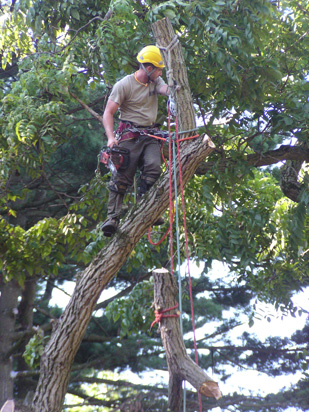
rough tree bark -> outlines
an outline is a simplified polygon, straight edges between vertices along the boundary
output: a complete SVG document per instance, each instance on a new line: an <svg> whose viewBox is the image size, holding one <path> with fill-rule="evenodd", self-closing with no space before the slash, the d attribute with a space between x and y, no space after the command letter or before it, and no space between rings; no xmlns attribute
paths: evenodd
<svg viewBox="0 0 309 412"><path fill-rule="evenodd" d="M110 281L117 273L125 262L137 243L158 217L162 215L169 205L169 179L168 174L164 174L160 180L149 192L139 204L131 209L115 234L104 250L100 251L86 270L77 279L76 286L71 298L60 319L55 325L51 338L42 355L39 381L33 402L33 408L35 412L60 412L68 384L71 367L76 353L79 347L98 299L101 293ZM183 171L183 180L184 186L193 175L199 163L213 151L214 146L209 138L203 136L191 141L182 147L180 158Z"/></svg>
<svg viewBox="0 0 309 412"><path fill-rule="evenodd" d="M34 277L27 276L24 284L22 290L21 297L18 308L18 314L17 318L18 330L20 332L26 332L23 337L18 341L18 351L19 355L15 359L17 370L25 371L30 369L23 357L23 354L26 348L26 346L29 340L29 334L27 332L31 333L33 329L33 312L35 296L37 284L37 279ZM25 399L30 390L34 391L33 390L35 386L33 381L28 379L21 379L15 378L15 390L18 394L20 399Z"/></svg>
<svg viewBox="0 0 309 412"><path fill-rule="evenodd" d="M304 185L299 180L299 173L301 169L303 162L300 160L296 160L294 161L288 161L281 167L280 172L281 170L280 186L283 193L289 198L295 202L299 202L300 193Z"/></svg>
<svg viewBox="0 0 309 412"><path fill-rule="evenodd" d="M77 280L75 289L70 300L61 317L55 325L50 340L45 349L41 359L40 376L32 405L34 412L60 412L62 407L69 380L71 367L76 353L79 347L98 299L103 290L120 269L127 259L137 243L159 216L169 207L169 176L166 172L158 182L143 198L140 203L131 209L123 220L118 230L104 249L100 251L86 270L82 272ZM194 174L199 164L213 151L215 146L207 136L200 136L199 138L185 142L181 146L180 161L183 172L183 184L185 185ZM182 110L178 117L187 116L187 103L183 102ZM182 94L189 88L188 84L184 84L178 95L181 99ZM186 82L185 77L180 83ZM176 172L178 176L178 164ZM188 124L187 122L179 123Z"/></svg>
<svg viewBox="0 0 309 412"><path fill-rule="evenodd" d="M186 131L195 128L195 117L192 97L187 76L186 65L182 52L181 46L174 31L169 19L165 18L152 24L152 29L164 60L166 68L166 74L171 92L176 104L177 119L179 131ZM173 87L175 84L180 87L176 93ZM182 137L186 137L185 133Z"/></svg>
<svg viewBox="0 0 309 412"><path fill-rule="evenodd" d="M15 318L17 313L18 297L20 293L20 288L16 281L4 282L0 274L0 357L1 361L0 376L0 409L8 399L13 399L13 380L11 376L12 364L12 360L9 355L13 342L13 336L15 329Z"/></svg>
<svg viewBox="0 0 309 412"><path fill-rule="evenodd" d="M199 392L203 395L208 397L221 398L221 393L217 383L209 376L188 356L180 329L179 319L174 317L167 317L160 321L160 329L161 337L165 350L169 373L169 405L171 412L179 412L182 408L182 381L186 380ZM178 292L175 278L165 269L158 269L153 271L154 285L154 308L159 313L163 310L175 307L177 303ZM168 315L173 313L169 311Z"/></svg>

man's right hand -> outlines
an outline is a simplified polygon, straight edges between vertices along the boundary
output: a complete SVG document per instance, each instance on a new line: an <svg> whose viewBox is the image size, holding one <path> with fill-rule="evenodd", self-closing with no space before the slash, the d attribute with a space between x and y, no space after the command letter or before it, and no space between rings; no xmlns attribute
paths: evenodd
<svg viewBox="0 0 309 412"><path fill-rule="evenodd" d="M107 145L110 149L111 148L116 145L117 146L118 146L118 142L115 138L114 136L110 138L108 138L108 142Z"/></svg>

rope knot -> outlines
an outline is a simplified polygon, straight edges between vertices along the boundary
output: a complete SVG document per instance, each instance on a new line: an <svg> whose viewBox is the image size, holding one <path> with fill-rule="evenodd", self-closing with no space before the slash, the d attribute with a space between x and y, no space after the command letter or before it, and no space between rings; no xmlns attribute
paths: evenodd
<svg viewBox="0 0 309 412"><path fill-rule="evenodd" d="M172 90L174 83L173 69L171 67L171 51L179 44L179 40L177 35L175 35L173 39L171 41L166 47L160 46L157 43L157 47L161 50L163 50L167 53L167 57L168 63L167 62L168 69L166 74L168 82L168 85Z"/></svg>
<svg viewBox="0 0 309 412"><path fill-rule="evenodd" d="M167 312L178 308L178 302L175 306L165 309L159 309L154 311L155 315L155 319L152 323L150 329L157 323L159 323L161 322L163 318L177 318L181 315L179 313L173 314L164 314Z"/></svg>

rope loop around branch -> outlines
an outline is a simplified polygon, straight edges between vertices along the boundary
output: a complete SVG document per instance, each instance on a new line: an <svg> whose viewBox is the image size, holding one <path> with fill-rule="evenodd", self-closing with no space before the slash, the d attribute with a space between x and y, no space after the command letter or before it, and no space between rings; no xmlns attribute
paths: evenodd
<svg viewBox="0 0 309 412"><path fill-rule="evenodd" d="M171 51L179 44L179 40L177 35L176 34L169 44L165 47L157 45L158 48L167 52L168 65L168 69L166 73L166 74L168 81L168 86L172 89L174 86L174 81L173 70L171 67Z"/></svg>
<svg viewBox="0 0 309 412"><path fill-rule="evenodd" d="M165 51L169 52L169 51L173 50L173 49L179 42L179 40L177 35L176 34L169 44L165 47L157 45L158 48Z"/></svg>
<svg viewBox="0 0 309 412"><path fill-rule="evenodd" d="M155 310L155 319L152 323L150 329L157 323L159 323L161 322L163 318L177 318L180 316L179 313L173 314L163 314L167 312L178 308L178 302L175 306L165 309Z"/></svg>

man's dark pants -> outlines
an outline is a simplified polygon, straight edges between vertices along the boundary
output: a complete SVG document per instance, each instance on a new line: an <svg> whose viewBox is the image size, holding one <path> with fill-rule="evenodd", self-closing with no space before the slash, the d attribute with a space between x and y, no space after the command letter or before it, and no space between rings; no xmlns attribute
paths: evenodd
<svg viewBox="0 0 309 412"><path fill-rule="evenodd" d="M116 176L110 183L110 193L108 203L108 210L107 219L120 219L121 211L124 195L128 187L133 185L135 174L138 168L141 170L141 177L140 194L144 194L156 181L159 177L161 173L161 158L160 145L159 141L154 138L145 136L139 136L139 137L127 140L124 140L119 143L119 146L130 150L130 159L129 166L122 172L118 171Z"/></svg>

